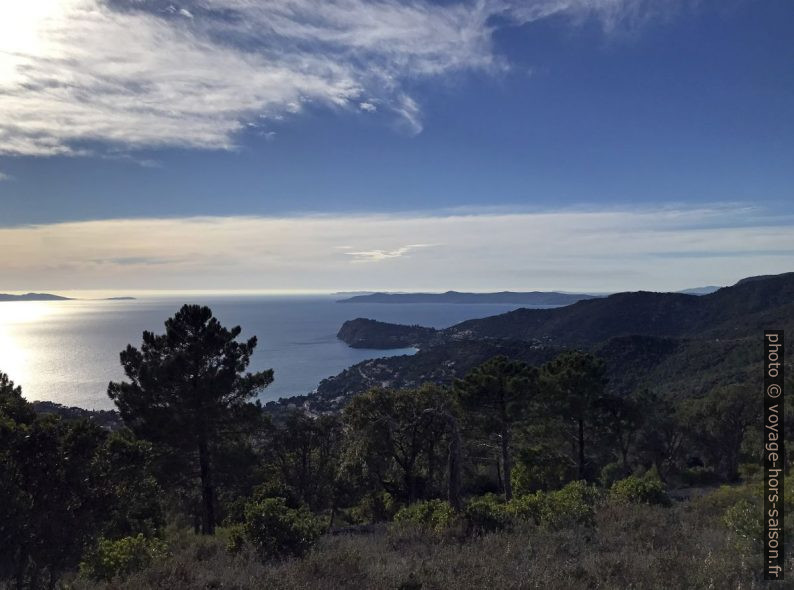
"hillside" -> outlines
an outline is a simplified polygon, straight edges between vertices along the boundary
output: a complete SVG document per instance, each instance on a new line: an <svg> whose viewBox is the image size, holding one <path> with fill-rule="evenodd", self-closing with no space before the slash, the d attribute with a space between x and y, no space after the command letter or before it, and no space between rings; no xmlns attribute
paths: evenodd
<svg viewBox="0 0 794 590"><path fill-rule="evenodd" d="M521 309L495 316L463 322L443 330L413 328L411 345L458 339L512 339L558 346L589 346L616 337L636 334L657 337L734 337L738 334L747 335L750 330L781 326L791 321L791 305L794 301L794 272L752 280L745 279L731 287L726 287L710 294L700 296L675 293L631 292L619 293L603 298L584 300L565 307L550 309ZM362 320L351 320L343 325L338 337L348 343L348 334L355 333L356 347L381 348L385 342L396 348L406 346L406 328L383 323L369 324Z"/></svg>
<svg viewBox="0 0 794 590"><path fill-rule="evenodd" d="M761 364L761 334L764 328L778 328L794 333L794 273L743 281L708 295L639 292L615 294L605 298L582 301L563 308L543 310L521 309L492 317L467 321L442 330L418 326L402 326L358 318L344 323L338 336L353 347L394 348L414 346L421 349L415 355L366 360L321 383L315 393L282 401L316 413L337 412L353 395L377 386L403 388L429 382L448 384L491 357L499 354L540 365L565 348L582 348L593 352L606 361L610 392L623 395L647 388L677 399L703 396L717 386L757 381ZM274 402L268 406L274 411L280 404Z"/></svg>

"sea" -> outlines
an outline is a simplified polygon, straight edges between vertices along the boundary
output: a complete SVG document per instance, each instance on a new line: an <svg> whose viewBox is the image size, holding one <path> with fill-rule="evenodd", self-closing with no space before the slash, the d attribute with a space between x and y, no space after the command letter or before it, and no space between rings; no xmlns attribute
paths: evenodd
<svg viewBox="0 0 794 590"><path fill-rule="evenodd" d="M361 317L390 322L443 328L465 320L504 313L520 306L497 304L413 304L337 303L339 296L229 295L160 295L127 300L94 300L28 301L0 302L0 371L7 373L16 384L20 385L27 400L45 400L90 409L110 409L114 406L106 394L108 382L124 379L118 354L129 344L140 346L143 331L164 332L164 322L185 303L208 305L225 327L242 326L241 338L257 336L258 344L250 366L251 370L274 369L274 382L259 395L262 402L313 392L322 380L364 360L386 356L413 354L415 349L382 350L352 349L335 336L344 321Z"/></svg>

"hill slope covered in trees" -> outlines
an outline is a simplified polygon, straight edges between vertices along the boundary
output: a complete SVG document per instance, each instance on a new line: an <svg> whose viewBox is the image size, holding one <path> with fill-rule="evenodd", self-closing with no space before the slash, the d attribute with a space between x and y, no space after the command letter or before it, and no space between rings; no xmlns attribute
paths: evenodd
<svg viewBox="0 0 794 590"><path fill-rule="evenodd" d="M466 321L442 330L419 326L401 326L362 318L345 322L337 336L353 347L386 349L413 346L421 349L415 355L367 360L323 381L314 394L284 401L292 405L301 405L313 412L338 411L354 395L373 387L413 387L427 381L446 385L494 355L501 354L533 364L542 364L566 347L593 351L606 362L611 392L624 395L648 387L677 398L699 397L722 385L751 383L760 374L762 329L794 330L794 272L778 275L748 278L708 295L699 296L676 293L626 292L552 309L521 309L495 316Z"/></svg>

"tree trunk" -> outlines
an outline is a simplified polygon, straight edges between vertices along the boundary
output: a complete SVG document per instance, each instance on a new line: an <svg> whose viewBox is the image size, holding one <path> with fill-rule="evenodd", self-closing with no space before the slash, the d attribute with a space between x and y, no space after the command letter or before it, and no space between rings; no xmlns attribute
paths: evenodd
<svg viewBox="0 0 794 590"><path fill-rule="evenodd" d="M337 508L336 504L337 504L335 497L332 502L330 518L328 527L326 532L330 533L332 531L334 524Z"/></svg>
<svg viewBox="0 0 794 590"><path fill-rule="evenodd" d="M456 417L447 414L447 418L450 428L450 440L448 470L448 500L453 509L458 512L462 509L461 492L461 436Z"/></svg>
<svg viewBox="0 0 794 590"><path fill-rule="evenodd" d="M406 471L405 474L404 480L406 488L407 498L407 502L409 505L414 503L416 499L415 478L412 471Z"/></svg>
<svg viewBox="0 0 794 590"><path fill-rule="evenodd" d="M209 450L206 436L202 432L199 436L198 450L199 450L200 471L202 494L203 510L202 519L202 534L210 535L214 535L215 529L215 502Z"/></svg>
<svg viewBox="0 0 794 590"><path fill-rule="evenodd" d="M510 501L512 498L512 484L511 479L512 463L510 449L510 432L508 428L504 428L501 437L501 445L503 469L505 501Z"/></svg>
<svg viewBox="0 0 794 590"><path fill-rule="evenodd" d="M584 439L584 420L579 418L578 425L578 475L580 480L585 479L585 459L584 448L585 444Z"/></svg>

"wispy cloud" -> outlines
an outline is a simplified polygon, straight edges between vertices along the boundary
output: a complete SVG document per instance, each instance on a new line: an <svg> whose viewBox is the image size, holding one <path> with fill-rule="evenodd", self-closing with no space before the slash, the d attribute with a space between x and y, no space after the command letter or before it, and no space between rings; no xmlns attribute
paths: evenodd
<svg viewBox="0 0 794 590"><path fill-rule="evenodd" d="M253 217L111 220L0 228L0 275L6 290L67 289L200 289L347 290L546 289L611 291L629 289L677 289L707 284L728 284L744 276L794 270L794 219L740 206L569 211L428 215L356 215L274 218Z"/></svg>
<svg viewBox="0 0 794 590"><path fill-rule="evenodd" d="M2 172L1 170L0 172L0 182L5 181L13 180L13 178L12 176Z"/></svg>
<svg viewBox="0 0 794 590"><path fill-rule="evenodd" d="M433 246L432 244L412 244L390 250L386 250L380 249L374 250L346 252L346 254L354 258L355 262L374 262L404 257L413 250L421 248L425 248Z"/></svg>
<svg viewBox="0 0 794 590"><path fill-rule="evenodd" d="M405 90L407 80L442 76L465 70L501 71L507 65L492 46L496 25L519 24L562 13L574 19L597 17L610 29L625 21L639 21L676 2L652 2L648 0L462 0L440 4L428 1L374 0L187 0L180 3L152 0L3 0L0 4L0 153L29 155L92 154L96 141L125 149L170 146L232 150L249 121L295 115L312 104L367 113L393 113L408 134L420 133L424 125L419 100Z"/></svg>

